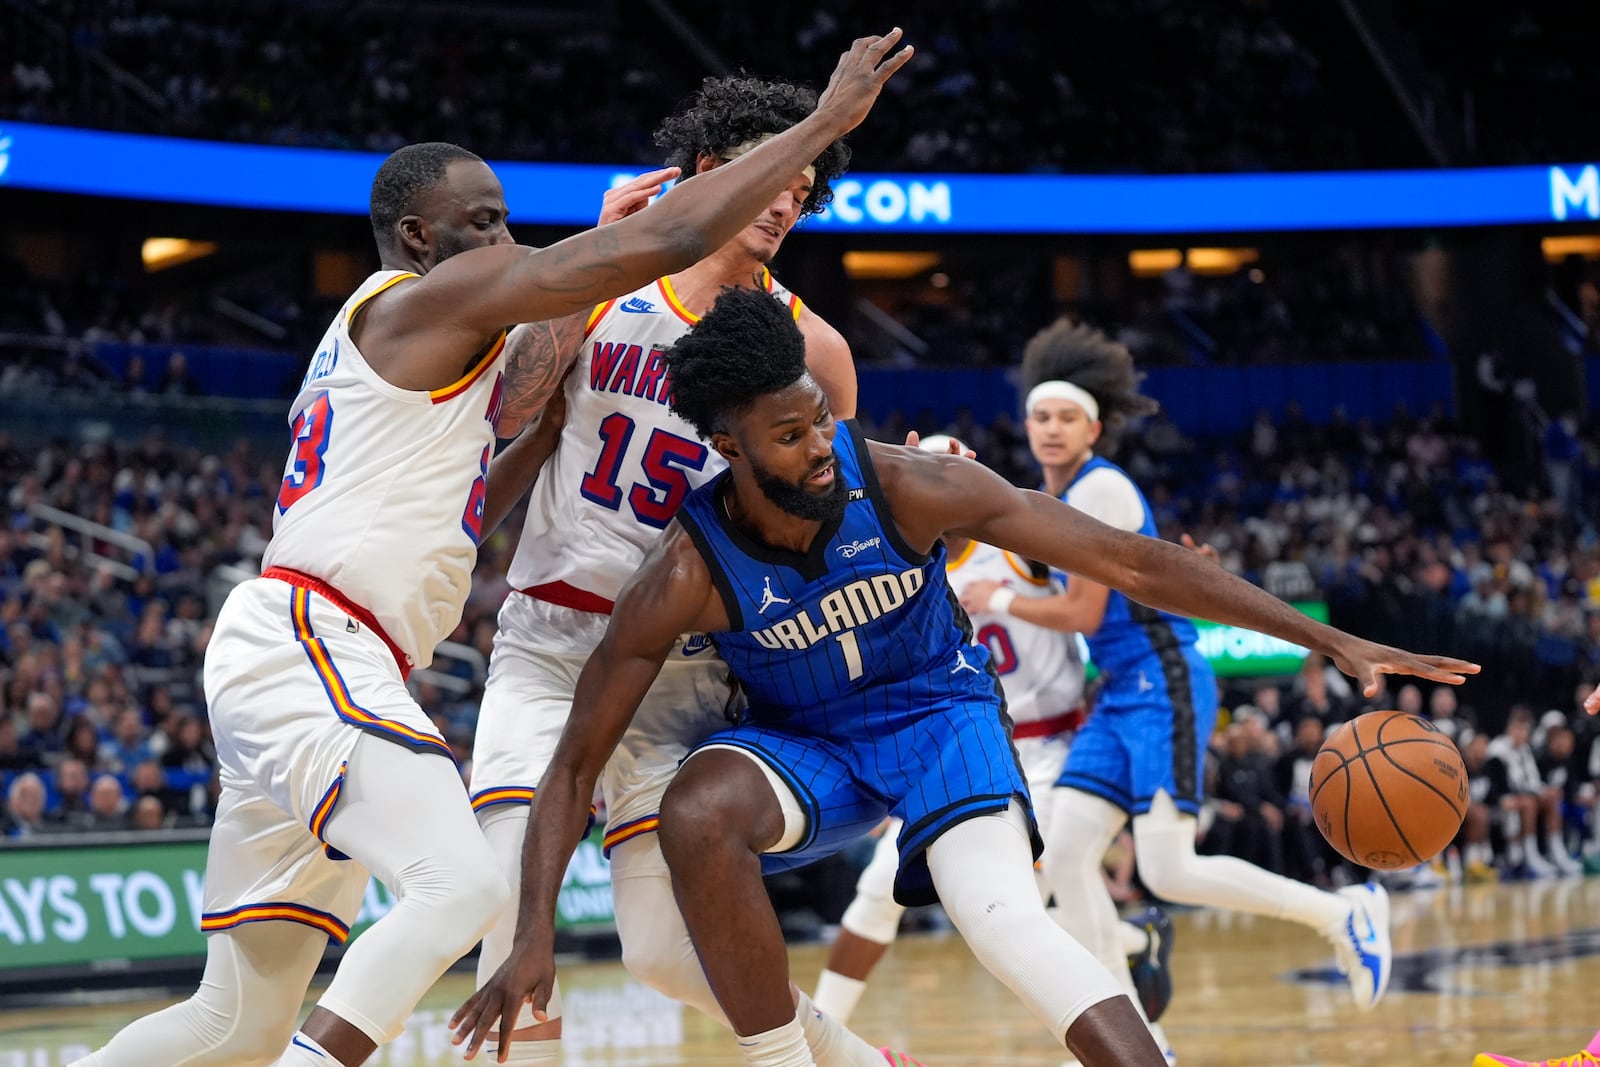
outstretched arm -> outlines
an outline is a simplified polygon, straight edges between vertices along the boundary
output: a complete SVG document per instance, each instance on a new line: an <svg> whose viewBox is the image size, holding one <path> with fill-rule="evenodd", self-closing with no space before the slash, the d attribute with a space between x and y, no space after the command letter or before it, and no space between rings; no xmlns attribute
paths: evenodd
<svg viewBox="0 0 1600 1067"><path fill-rule="evenodd" d="M508 961L452 1017L455 1044L471 1038L466 1055L474 1056L491 1030L503 1020L498 1057L503 1062L510 1043L510 1024L526 999L542 1022L554 980L553 944L555 907L565 869L584 831L596 781L681 632L727 629L726 613L703 561L683 527L673 523L620 593L605 635L580 674L569 719L534 798L524 842L522 884L514 944Z"/></svg>
<svg viewBox="0 0 1600 1067"><path fill-rule="evenodd" d="M381 353L387 379L406 388L431 388L455 380L467 358L485 348L505 325L563 317L583 310L689 266L734 237L833 141L864 120L885 81L911 57L910 47L893 51L902 36L897 28L885 36L859 38L842 57L814 112L791 128L735 160L695 177L648 207L611 225L596 227L541 250L511 244L475 249L449 258L420 279L393 287L375 298L358 323L362 352Z"/></svg>
<svg viewBox="0 0 1600 1067"><path fill-rule="evenodd" d="M1445 657L1423 656L1378 645L1317 622L1195 552L1155 538L1114 529L1045 494L1014 487L985 467L962 459L872 443L872 455L897 522L912 547L927 546L948 531L1000 547L1119 590L1140 603L1176 614L1203 618L1277 636L1325 654L1347 673L1359 679L1368 696L1376 695L1378 674L1408 674L1455 685L1480 668L1473 663Z"/></svg>

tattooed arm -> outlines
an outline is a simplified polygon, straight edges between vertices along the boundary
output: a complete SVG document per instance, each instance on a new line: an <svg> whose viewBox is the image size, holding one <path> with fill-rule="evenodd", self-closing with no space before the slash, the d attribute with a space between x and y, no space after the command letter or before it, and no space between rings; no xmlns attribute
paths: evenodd
<svg viewBox="0 0 1600 1067"><path fill-rule="evenodd" d="M501 412L495 427L496 435L503 438L515 437L557 392L580 352L590 311L584 311L559 319L521 324L508 335L505 352L505 383Z"/></svg>

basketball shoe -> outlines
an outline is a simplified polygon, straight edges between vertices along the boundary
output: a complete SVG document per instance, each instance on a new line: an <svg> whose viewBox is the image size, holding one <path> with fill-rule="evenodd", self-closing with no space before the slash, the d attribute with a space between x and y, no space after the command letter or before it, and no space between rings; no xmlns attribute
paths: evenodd
<svg viewBox="0 0 1600 1067"><path fill-rule="evenodd" d="M1377 1004L1386 991L1392 967L1392 944L1390 936L1390 912L1388 894L1381 886L1368 883L1344 887L1336 892L1351 904L1351 913L1344 922L1324 932L1335 948L1340 971L1348 978L1357 1007L1367 1011Z"/></svg>
<svg viewBox="0 0 1600 1067"><path fill-rule="evenodd" d="M1600 1033L1597 1033L1585 1049L1573 1054L1540 1061L1526 1061L1490 1053L1480 1053L1473 1059L1473 1067L1595 1067L1600 1064Z"/></svg>
<svg viewBox="0 0 1600 1067"><path fill-rule="evenodd" d="M1170 1002L1174 990L1169 962L1173 946L1173 932L1171 920L1159 907L1151 906L1128 921L1145 932L1149 943L1145 951L1128 958L1131 977L1147 1018L1152 1022L1158 1021Z"/></svg>
<svg viewBox="0 0 1600 1067"><path fill-rule="evenodd" d="M887 1048L878 1049L884 1056L890 1067L924 1067L919 1062L906 1055Z"/></svg>

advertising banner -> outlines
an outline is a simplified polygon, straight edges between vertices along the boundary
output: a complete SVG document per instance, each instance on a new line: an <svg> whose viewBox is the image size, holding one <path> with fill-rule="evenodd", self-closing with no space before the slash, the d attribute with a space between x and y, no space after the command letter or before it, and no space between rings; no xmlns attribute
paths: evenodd
<svg viewBox="0 0 1600 1067"><path fill-rule="evenodd" d="M203 956L205 943L199 930L206 851L205 840L108 845L0 848L0 977L8 972L79 965L91 970L123 969L130 963ZM573 933L610 931L613 916L608 864L602 855L598 827L577 849L566 875L558 902L557 929ZM385 914L395 903L389 891L375 880L369 884L353 936Z"/></svg>

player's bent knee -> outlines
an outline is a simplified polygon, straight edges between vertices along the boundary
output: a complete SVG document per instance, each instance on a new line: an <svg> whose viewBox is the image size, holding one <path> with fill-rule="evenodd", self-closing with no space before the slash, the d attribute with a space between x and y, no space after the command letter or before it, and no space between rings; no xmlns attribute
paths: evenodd
<svg viewBox="0 0 1600 1067"><path fill-rule="evenodd" d="M663 798L658 833L662 851L670 866L679 867L712 849L721 850L729 848L761 852L781 840L785 825L783 812L760 767L751 758L732 750L714 750L692 754Z"/></svg>
<svg viewBox="0 0 1600 1067"><path fill-rule="evenodd" d="M223 1005L209 1003L201 992L177 1008L184 1027L197 1038L206 1051L198 1058L187 1061L197 1067L268 1067L282 1055L295 1030L299 1002L297 998L282 1011L274 1011L271 1003L256 1006L256 1010L240 1012Z"/></svg>
<svg viewBox="0 0 1600 1067"><path fill-rule="evenodd" d="M859 890L842 917L841 925L845 929L873 943L888 945L895 940L905 908L894 901L892 897Z"/></svg>
<svg viewBox="0 0 1600 1067"><path fill-rule="evenodd" d="M676 950L677 946L662 945L655 940L644 938L635 938L623 942L622 961L625 968L634 979L675 1001L691 1001L698 992L707 986L697 958L691 949L687 954Z"/></svg>
<svg viewBox="0 0 1600 1067"><path fill-rule="evenodd" d="M453 896L451 907L459 909L472 920L472 931L467 943L468 947L482 937L512 905L512 895L507 881L496 867L489 866L463 873L461 888Z"/></svg>

